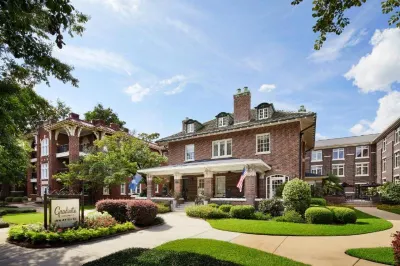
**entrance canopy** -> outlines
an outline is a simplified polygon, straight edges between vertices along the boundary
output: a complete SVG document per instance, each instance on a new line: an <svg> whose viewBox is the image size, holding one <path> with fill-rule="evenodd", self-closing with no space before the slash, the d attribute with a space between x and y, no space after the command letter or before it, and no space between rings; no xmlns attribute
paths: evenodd
<svg viewBox="0 0 400 266"><path fill-rule="evenodd" d="M183 174L203 174L205 170L216 172L238 172L242 171L246 167L250 167L258 172L262 173L271 169L270 166L260 159L223 159L219 160L212 160L196 161L188 163L173 165L151 168L138 170L139 173L154 175L173 175L177 173Z"/></svg>

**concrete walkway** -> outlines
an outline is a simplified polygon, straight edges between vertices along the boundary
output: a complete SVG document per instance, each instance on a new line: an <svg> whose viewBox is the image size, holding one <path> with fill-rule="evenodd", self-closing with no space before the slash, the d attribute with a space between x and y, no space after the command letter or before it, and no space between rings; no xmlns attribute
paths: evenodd
<svg viewBox="0 0 400 266"><path fill-rule="evenodd" d="M251 235L222 231L214 229L204 220L188 218L183 212L175 212L162 215L166 223L160 226L156 226L149 229L115 237L100 241L96 241L62 248L48 249L28 249L9 244L5 242L7 235L8 229L0 229L0 265L80 265L87 262L127 248L135 247L152 248L173 240L187 238L204 238L222 240L262 250L313 265L365 266L378 264L356 259L345 254L344 251L349 248L386 246L390 246L391 240L391 234L400 229L400 216L372 208L358 208L362 211L391 221L395 225L392 229L380 232L363 235L353 236L323 237L298 237Z"/></svg>

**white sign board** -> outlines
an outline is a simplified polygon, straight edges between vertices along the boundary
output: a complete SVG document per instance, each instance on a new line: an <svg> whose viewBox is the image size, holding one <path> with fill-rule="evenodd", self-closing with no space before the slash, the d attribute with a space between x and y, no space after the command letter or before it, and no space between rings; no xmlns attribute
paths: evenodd
<svg viewBox="0 0 400 266"><path fill-rule="evenodd" d="M79 199L51 199L51 219L50 224L58 226L63 228L68 227L72 227L79 222Z"/></svg>

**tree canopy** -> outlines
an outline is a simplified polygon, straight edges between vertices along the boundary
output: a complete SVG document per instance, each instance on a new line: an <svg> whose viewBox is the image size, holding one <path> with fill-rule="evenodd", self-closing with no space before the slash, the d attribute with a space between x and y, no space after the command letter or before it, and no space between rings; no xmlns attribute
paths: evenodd
<svg viewBox="0 0 400 266"><path fill-rule="evenodd" d="M319 37L315 42L314 49L319 50L327 39L327 34L332 33L339 35L342 33L346 26L350 24L350 19L344 15L346 11L354 7L361 7L368 0L336 0L332 1L320 0L313 0L313 12L312 16L317 19L317 20L313 28L314 33L319 33ZM395 25L396 27L400 27L400 0L382 0L381 5L382 13L391 15L388 22L389 25ZM293 5L297 5L303 2L303 0L294 0L290 3Z"/></svg>
<svg viewBox="0 0 400 266"><path fill-rule="evenodd" d="M85 118L85 120L90 121L90 120L99 119L104 120L104 121L107 125L111 123L113 123L117 124L121 127L123 127L126 123L126 122L119 119L118 114L114 112L111 108L104 108L102 104L100 104L100 103L96 105L92 111L89 111L84 114Z"/></svg>

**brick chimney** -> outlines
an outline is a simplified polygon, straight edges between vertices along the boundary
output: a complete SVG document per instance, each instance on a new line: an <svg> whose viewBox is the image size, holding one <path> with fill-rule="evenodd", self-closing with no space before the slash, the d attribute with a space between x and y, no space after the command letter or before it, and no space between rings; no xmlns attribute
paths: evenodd
<svg viewBox="0 0 400 266"><path fill-rule="evenodd" d="M93 119L95 120L91 120L91 123L95 126L105 126L105 124L104 120L100 119Z"/></svg>
<svg viewBox="0 0 400 266"><path fill-rule="evenodd" d="M187 117L182 121L182 132L185 133L186 133L186 122L191 118Z"/></svg>
<svg viewBox="0 0 400 266"><path fill-rule="evenodd" d="M119 125L115 123L110 123L109 127L110 125L110 129L111 128L116 131L119 131L120 129Z"/></svg>
<svg viewBox="0 0 400 266"><path fill-rule="evenodd" d="M72 112L69 114L69 118L77 120L79 120L79 114L77 114Z"/></svg>
<svg viewBox="0 0 400 266"><path fill-rule="evenodd" d="M236 124L250 121L251 117L251 94L247 87L244 87L243 91L240 90L242 89L237 89L237 93L234 96L234 123Z"/></svg>

